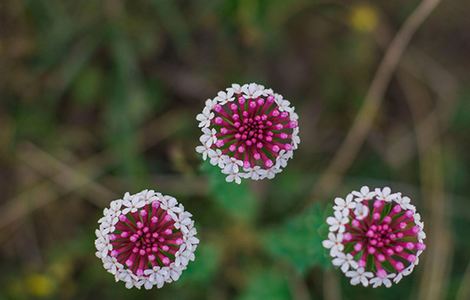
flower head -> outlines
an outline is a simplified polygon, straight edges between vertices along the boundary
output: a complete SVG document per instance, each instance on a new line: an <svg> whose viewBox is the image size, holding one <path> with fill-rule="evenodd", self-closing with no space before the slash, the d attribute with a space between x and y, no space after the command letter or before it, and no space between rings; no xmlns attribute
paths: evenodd
<svg viewBox="0 0 470 300"><path fill-rule="evenodd" d="M340 267L347 277L351 278L351 284L356 285L360 283L364 286L372 285L374 288L380 286L390 287L393 282L397 283L405 276L409 275L418 263L418 258L425 248L424 240L426 236L423 230L423 224L419 215L408 197L402 197L401 193L392 194L390 188L377 189L370 191L368 187L362 187L360 192L352 191L345 200L336 197L333 216L327 218L329 229L328 239L323 242L323 246L330 250L330 254L333 258L333 264Z"/></svg>
<svg viewBox="0 0 470 300"><path fill-rule="evenodd" d="M210 164L219 166L227 177L228 182L234 181L239 184L242 178L249 178L256 180L267 178L272 178L284 168L300 142L299 136L298 117L290 103L278 94L274 94L272 90L266 89L261 85L251 83L242 86L235 84L223 91L219 92L213 100L208 100L204 109L196 118L199 122L202 132L200 139L202 145L197 147L196 151L202 154L205 161L210 156ZM219 151L221 155L211 156L212 151Z"/></svg>
<svg viewBox="0 0 470 300"><path fill-rule="evenodd" d="M115 276L116 281L124 281L127 288L135 287L139 288L143 286L148 290L155 285L160 288L163 284L177 280L190 261L194 260L194 253L199 242L190 213L186 212L182 204L178 204L175 198L157 193L152 190L145 190L133 195L126 193L123 199L112 201L109 208L105 208L104 215L99 221L99 227L96 231L97 238L95 244L97 250L96 256L101 259L106 270Z"/></svg>

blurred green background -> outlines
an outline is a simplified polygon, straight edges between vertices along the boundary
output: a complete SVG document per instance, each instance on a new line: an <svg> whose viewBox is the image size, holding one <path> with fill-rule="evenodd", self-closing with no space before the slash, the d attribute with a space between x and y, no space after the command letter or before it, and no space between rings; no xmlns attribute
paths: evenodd
<svg viewBox="0 0 470 300"><path fill-rule="evenodd" d="M0 251L0 299L438 299L470 300L470 205L468 195L470 188L470 3L466 0L443 1L420 27L401 59L377 111L363 116L374 120L363 141L358 139L359 153L348 160L334 182L324 189L325 173L364 105L364 98L388 44L420 1L412 0L381 1L238 0L192 1L162 0L124 1L0 0ZM411 196L425 219L428 248L415 272L392 289L352 287L339 271L333 269L321 242L325 235L324 220L334 196L341 196L364 185L375 187L387 186ZM290 99L300 116L301 144L287 168L273 180L239 185L227 184L218 170L203 164L194 150L200 133L194 116L203 109L204 101L232 83L261 83ZM127 191L134 193L146 187L174 196L193 213L201 242L196 258L178 282L151 291L127 290L102 268L101 262L94 255L94 230L104 207Z"/></svg>

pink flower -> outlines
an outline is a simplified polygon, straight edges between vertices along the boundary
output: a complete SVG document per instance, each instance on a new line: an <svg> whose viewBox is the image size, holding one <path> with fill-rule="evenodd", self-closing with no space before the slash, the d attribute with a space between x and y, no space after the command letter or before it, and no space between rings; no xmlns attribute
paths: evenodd
<svg viewBox="0 0 470 300"><path fill-rule="evenodd" d="M283 99L281 95L275 94L270 89L266 89L261 85L253 84L235 85L221 92L211 101L207 101L202 113L196 117L203 133L199 140L203 145L196 148L197 152L203 154L203 160L207 159L209 150L218 150L222 154L218 159L212 158L210 163L219 166L227 176L227 181L240 183L242 178L249 178L256 180L267 178L272 178L284 168L300 142L298 124L298 117L289 101Z"/></svg>
<svg viewBox="0 0 470 300"><path fill-rule="evenodd" d="M360 192L353 191L346 197L349 201L335 201L334 216L328 217L327 222L330 226L329 239L323 242L324 247L330 250L330 254L333 258L333 265L340 266L344 274L351 279L351 284L355 285L360 283L364 286L372 285L374 288L382 285L388 287L392 286L392 279L396 284L404 276L408 276L418 262L418 258L425 248L424 240L425 236L420 216L408 197L402 197L401 193L392 194L390 188L376 189L371 193L368 187L363 187Z"/></svg>
<svg viewBox="0 0 470 300"><path fill-rule="evenodd" d="M156 285L160 288L165 282L169 283L178 279L190 260L194 260L194 253L199 242L190 213L184 211L184 207L172 197L162 195L151 190L145 190L133 195L126 193L123 199L112 201L109 208L104 209L104 215L99 221L100 226L96 231L97 238L95 244L97 251L96 256L101 259L106 270L115 276L116 281L124 281L127 288L144 286L147 290Z"/></svg>

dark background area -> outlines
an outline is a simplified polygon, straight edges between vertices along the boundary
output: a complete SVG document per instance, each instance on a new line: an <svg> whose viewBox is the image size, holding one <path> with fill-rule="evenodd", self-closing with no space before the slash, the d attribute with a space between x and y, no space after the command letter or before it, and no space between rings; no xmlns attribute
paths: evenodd
<svg viewBox="0 0 470 300"><path fill-rule="evenodd" d="M391 1L223 0L177 1L163 0L123 1L0 0L0 299L423 299L470 299L470 243L468 232L470 228L470 133L470 3L465 0L443 1L420 26L403 55L375 112L367 110L366 95L391 40L421 2L404 0ZM320 242L325 238L324 221L335 196L342 196L364 185L375 187L389 186L411 197L423 216L428 237L427 249L414 273L390 289L354 288L332 264ZM204 108L204 101L234 83L258 82L288 98L299 113L301 144L289 166L273 180L227 184L218 170L203 164L195 151L200 133L195 116ZM94 231L103 208L126 192L136 193L147 187L174 196L194 215L201 242L194 261L178 282L151 291L127 290L102 268L100 260L94 256ZM360 149L336 170L330 163L342 151L348 151L343 142L355 123L371 118L372 125L361 138L351 140ZM328 181L330 171L336 174L336 180Z"/></svg>

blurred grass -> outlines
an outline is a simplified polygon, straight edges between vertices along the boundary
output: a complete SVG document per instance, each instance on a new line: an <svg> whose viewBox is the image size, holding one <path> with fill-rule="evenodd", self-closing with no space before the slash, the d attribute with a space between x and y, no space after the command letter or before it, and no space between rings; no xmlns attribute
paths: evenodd
<svg viewBox="0 0 470 300"><path fill-rule="evenodd" d="M333 287L342 299L415 299L430 289L432 282L422 281L433 266L445 262L440 299L470 299L464 280L469 279L470 243L465 238L470 225L469 187L470 105L468 12L470 7L464 0L444 1L418 32L398 69L406 81L393 79L368 138L342 182L330 195L313 199L314 205L304 208L318 179L340 146L364 100L364 95L383 53L383 40L389 40L419 2L415 1L346 1L264 0L170 1L166 0L122 1L5 0L0 3L0 245L0 299L197 299L337 299L325 289ZM376 186L388 185L413 197L427 224L436 217L435 187L443 183L444 221L427 233L434 246L425 253L433 253L444 241L454 248L444 257L425 257L412 276L389 290L351 287L345 279L332 269L320 242L324 236L322 225L329 201L365 184ZM193 150L200 134L194 118L206 100L233 82L245 83L253 81L267 85L291 100L300 115L302 144L287 168L272 181L227 185L218 170L203 164ZM125 191L136 192L146 187L176 196L195 217L201 241L195 260L177 283L150 291L127 290L104 271L94 253L94 228L104 206ZM441 182L432 182L419 167L433 168L431 159L423 159L418 150L419 133L428 139L424 148L441 147ZM419 97L409 96L406 89L424 91L424 102L412 111ZM428 116L437 120L437 129L428 130ZM433 235L441 229L445 236Z"/></svg>

